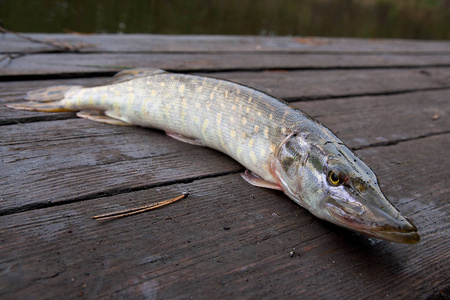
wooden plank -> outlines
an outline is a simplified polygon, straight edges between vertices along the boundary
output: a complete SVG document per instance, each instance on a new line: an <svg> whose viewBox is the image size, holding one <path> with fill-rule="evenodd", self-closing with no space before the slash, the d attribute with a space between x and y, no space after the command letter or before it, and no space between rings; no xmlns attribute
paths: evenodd
<svg viewBox="0 0 450 300"><path fill-rule="evenodd" d="M398 140L404 140L444 132L450 128L448 99L450 90L430 91L386 96L331 99L319 101L305 101L293 102L292 104L318 119L331 128L350 146L356 148L378 143L387 143ZM35 120L43 121L60 119L75 118L74 113L62 113L58 114L52 113L30 112L13 110L0 106L0 124L10 124L23 123ZM17 102L17 95L22 95L27 88L37 88L39 82L30 82L25 85L14 86L10 85L14 97L9 98L4 95L0 95L0 103ZM62 81L61 84L74 83L87 83L83 80L70 81ZM68 133L73 131L73 128L64 128ZM55 81L50 81L48 85L59 84ZM358 132L356 136L352 133L357 127ZM378 122L386 119L390 122Z"/></svg>
<svg viewBox="0 0 450 300"><path fill-rule="evenodd" d="M422 68L418 69L399 69L385 70L381 69L331 70L279 71L253 72L231 72L193 73L199 75L224 79L247 85L288 101L318 99L330 97L345 97L363 95L397 93L409 91L449 88L450 84L448 80L450 73L450 68ZM107 77L102 77L67 80L15 81L2 83L0 90L0 101L8 102L15 101L29 91L37 88L61 84L69 84L91 86L107 84L111 83L111 76ZM349 82L353 84L345 84Z"/></svg>
<svg viewBox="0 0 450 300"><path fill-rule="evenodd" d="M11 60L6 59L0 63L0 78L7 76L66 74L106 72L117 72L124 68L141 67L149 67L180 71L230 71L243 70L298 69L369 68L381 67L385 68L426 67L437 66L446 67L450 66L450 55L399 55L391 54L375 55L329 54L285 54L225 53L221 54L209 53L164 53L144 54L102 53L74 54L70 53L62 54L44 54L25 55Z"/></svg>
<svg viewBox="0 0 450 300"><path fill-rule="evenodd" d="M96 76L91 78L1 82L0 104L16 101L26 91L59 83L97 85L108 81L97 75L111 75L119 63L138 63L140 58L151 66L158 60L177 71L203 71L207 74L248 84L293 102L336 131L378 175L385 193L402 212L414 220L423 238L417 245L403 245L373 240L318 220L279 192L249 186L236 173L243 168L231 159L214 151L177 142L158 131L100 124L74 118L73 114L43 114L7 110L0 105L0 155L0 207L6 215L0 217L0 299L35 298L203 298L281 298L287 295L291 298L366 298L449 298L450 224L448 217L450 206L449 160L445 159L450 146L448 58L450 43L389 40L326 39L190 36L179 37L150 35L78 37L59 35L70 42L97 42L95 46L83 49L83 54L63 54L54 60L63 65L46 67L38 62L57 54L30 56L0 63L0 74L18 67L16 75L3 75L3 80L68 76ZM185 191L192 192L189 199L157 211L111 222L95 222L90 216L168 199ZM1 36L0 51L52 51L50 47L30 44L7 36ZM230 72L241 62L245 72ZM220 57L229 59L229 67L222 63ZM289 72L272 72L282 66ZM57 35L38 35L43 38L53 38ZM101 60L100 52L108 56ZM294 68L288 67L291 58Z"/></svg>
<svg viewBox="0 0 450 300"><path fill-rule="evenodd" d="M393 146L372 148L358 151L360 156L381 171L381 180L385 182L386 192L399 208L415 220L422 235L422 241L415 245L404 245L372 240L318 220L278 192L245 185L238 175L225 176L87 201L0 217L0 263L2 271L0 295L4 298L25 298L32 294L43 298L74 297L99 298L203 298L205 294L212 298L282 297L347 298L358 298L362 295L368 298L430 298L448 297L448 284L450 255L447 250L450 245L448 216L450 191L447 174L450 166L448 160L443 160L450 145L450 134L409 141ZM186 190L192 191L189 200L172 205L161 210L115 221L100 223L90 219L91 215L107 211L131 207L177 195Z"/></svg>
<svg viewBox="0 0 450 300"><path fill-rule="evenodd" d="M139 189L167 184L179 181L188 181L207 176L243 171L242 167L236 162L224 155L209 149L182 143L166 137L162 132L134 127L117 127L104 124L97 124L80 119L62 121L31 123L23 125L7 126L1 128L3 138L0 150L2 159L0 179L2 186L0 197L4 199L0 204L0 214L10 213L24 208L32 208L52 203L64 202L97 197L103 194L113 194L128 190Z"/></svg>
<svg viewBox="0 0 450 300"><path fill-rule="evenodd" d="M426 68L420 69L366 70L343 70L321 71L297 71L283 72L271 71L254 74L246 72L238 72L214 73L214 77L226 79L241 83L255 88L289 101L320 99L335 97L342 97L372 95L379 95L409 91L414 91L426 89L443 88L448 88L450 83L448 79L450 75L450 68Z"/></svg>
<svg viewBox="0 0 450 300"><path fill-rule="evenodd" d="M365 95L397 93L401 92L423 90L449 88L450 84L448 80L450 73L450 68L422 68L418 69L374 69L328 70L282 71L250 72L230 72L196 73L203 76L207 76L229 80L244 84L263 91L288 101L292 101L327 98L332 97L344 97ZM2 90L7 91L5 96L22 95L28 91L40 87L50 86L59 83L59 81L40 81L35 83L31 82L25 84L21 82L4 83ZM111 77L105 78L77 80L73 84L90 85L109 84ZM66 80L61 82L68 84L71 82Z"/></svg>
<svg viewBox="0 0 450 300"><path fill-rule="evenodd" d="M450 68L425 68L421 69L367 70L338 70L314 71L266 72L231 72L208 74L202 74L209 76L230 80L244 84L266 92L287 101L292 101L368 95L377 95L401 93L412 91L439 89L450 89L448 78L450 74ZM0 89L0 104L18 102L28 91L38 88L55 85L67 84L82 85L98 85L107 84L111 78L90 78L88 79L60 80L13 82L5 82ZM0 124L13 124L19 122L27 122L36 120L40 117L50 120L68 118L68 114L60 115L49 113L44 113L13 111L0 105Z"/></svg>
<svg viewBox="0 0 450 300"><path fill-rule="evenodd" d="M214 151L178 142L167 137L162 132L134 127L125 127L100 124L80 119L73 119L63 121L34 123L0 127L0 134L4 137L0 143L0 151L2 172L0 176L3 186L0 195L5 200L0 203L0 212L5 213L44 205L48 202L67 202L76 199L91 198L103 193L116 193L120 191L158 185L226 172L239 172L243 168L231 159ZM303 102L295 104L308 112L337 132L350 147L361 148L378 143L387 144L447 132L450 127L449 110L447 102L449 91L442 91L380 97L351 98L314 102ZM27 193L21 193L25 186ZM437 113L439 118L433 119Z"/></svg>
<svg viewBox="0 0 450 300"><path fill-rule="evenodd" d="M366 147L370 145L387 144L450 131L450 107L448 99L450 98L450 90L437 91L422 92L385 96L349 98L334 99L319 101L305 101L292 103L297 107L307 112L330 128L352 148Z"/></svg>
<svg viewBox="0 0 450 300"><path fill-rule="evenodd" d="M108 34L82 35L52 34L26 34L31 37L42 40L57 40L71 44L85 46L80 48L80 52L100 52L104 53L117 52L251 52L266 52L293 53L314 52L319 53L323 52L350 53L415 53L419 54L430 53L450 54L450 41L422 41L391 39L369 39L296 37L231 36L199 35L168 35L134 34L120 35ZM55 47L31 42L17 37L11 34L3 34L0 46L0 53L43 52L54 51Z"/></svg>

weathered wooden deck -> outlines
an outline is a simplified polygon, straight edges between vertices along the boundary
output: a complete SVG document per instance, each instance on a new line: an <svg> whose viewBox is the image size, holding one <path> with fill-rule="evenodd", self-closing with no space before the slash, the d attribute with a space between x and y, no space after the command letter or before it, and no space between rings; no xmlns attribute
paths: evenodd
<svg viewBox="0 0 450 300"><path fill-rule="evenodd" d="M449 221L450 175L450 42L424 42L391 40L325 39L201 36L116 35L86 36L33 34L38 39L57 39L86 46L77 53L60 53L52 47L23 40L11 35L0 36L0 54L12 56L0 61L0 295L1 299L98 298L154 299L219 298L245 298L398 299L450 298L450 225ZM158 131L134 127L111 126L79 119L72 113L38 113L9 110L2 104L16 102L29 90L59 84L101 85L114 73L124 67L160 67L177 72L196 73L233 80L268 92L291 102L329 126L375 170L390 200L418 226L422 239L417 245L403 245L370 239L319 220L279 192L250 186L241 179L242 166L219 152L178 142ZM109 222L92 221L91 216L168 199L190 191L190 198L158 210Z"/></svg>

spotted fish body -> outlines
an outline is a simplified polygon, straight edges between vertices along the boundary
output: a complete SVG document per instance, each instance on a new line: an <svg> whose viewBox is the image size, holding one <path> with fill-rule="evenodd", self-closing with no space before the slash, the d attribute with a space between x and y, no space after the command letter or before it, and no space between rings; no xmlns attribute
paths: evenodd
<svg viewBox="0 0 450 300"><path fill-rule="evenodd" d="M185 142L207 146L227 154L249 169L243 176L250 183L259 186L283 190L289 197L318 217L347 228L380 238L405 243L413 243L419 240L416 227L400 214L385 198L378 186L376 178L372 171L327 128L306 114L287 103L254 89L228 81L198 76L171 73L153 69L136 69L118 73L116 82L110 85L89 88L77 87L56 87L30 92L27 99L43 102L11 105L12 108L45 111L80 111L79 116L96 121L121 125L128 124L165 130L170 136ZM102 113L98 115L87 112L92 110Z"/></svg>
<svg viewBox="0 0 450 300"><path fill-rule="evenodd" d="M130 124L160 129L192 139L192 141L220 151L232 157L250 170L270 182L277 183L269 171L269 159L288 131L312 125L313 121L303 113L289 105L264 93L232 82L203 77L180 74L163 73L107 86L79 89L69 92L63 102L64 106L72 110L81 110L92 109L104 111L107 115Z"/></svg>

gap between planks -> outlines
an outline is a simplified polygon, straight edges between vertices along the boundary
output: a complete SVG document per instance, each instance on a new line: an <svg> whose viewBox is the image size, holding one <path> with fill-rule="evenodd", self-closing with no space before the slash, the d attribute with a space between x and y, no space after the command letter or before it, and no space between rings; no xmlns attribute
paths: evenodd
<svg viewBox="0 0 450 300"><path fill-rule="evenodd" d="M52 207L63 206L69 204L101 198L132 193L145 190L150 190L156 188L165 187L180 184L185 184L192 183L199 180L219 178L244 172L245 168L243 167L233 171L221 172L198 176L180 178L175 180L171 180L154 184L143 185L136 187L114 188L74 198L56 202L34 203L28 205L0 210L0 217L39 209L44 209ZM449 134L450 130L445 132L425 135L420 137L407 139L403 140L399 140L394 143L379 143L375 145L362 146L358 147L354 147L351 149L355 151L362 150L368 150L369 148L388 147L394 146L404 142L415 141L432 137Z"/></svg>
<svg viewBox="0 0 450 300"><path fill-rule="evenodd" d="M173 73L190 74L194 75L198 73L204 74L207 76L218 73L250 73L273 72L280 72L287 73L292 72L313 71L321 72L326 71L330 71L375 70L408 70L434 68L441 69L445 69L450 68L450 64L430 64L428 65L420 65L410 66L406 65L386 66L354 66L346 67L342 66L334 67L280 67L258 68L231 68L209 69L205 68L191 69L181 69L161 68L167 71ZM78 72L74 71L53 73L51 72L43 74L25 74L8 74L2 75L0 72L0 82L19 81L55 80L62 79L77 79L103 77L112 77L118 72L127 69L136 68L133 66L113 67L106 67L114 70L110 71L91 71L93 72L84 71ZM307 99L322 99L320 98L304 98ZM415 90L414 89L406 90L406 92ZM450 88L450 86L446 86L445 88ZM304 99L300 97L299 99Z"/></svg>

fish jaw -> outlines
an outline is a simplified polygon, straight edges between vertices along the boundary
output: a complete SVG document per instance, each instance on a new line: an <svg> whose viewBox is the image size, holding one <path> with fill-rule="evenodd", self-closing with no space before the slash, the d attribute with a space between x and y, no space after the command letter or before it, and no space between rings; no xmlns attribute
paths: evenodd
<svg viewBox="0 0 450 300"><path fill-rule="evenodd" d="M399 211L381 194L376 195L375 201L370 201L366 195L363 200L355 199L348 201L348 200L332 194L330 198L324 203L327 211L332 218L329 221L336 224L354 231L362 233L369 236L384 240L407 244L412 244L417 243L420 239L416 226L405 217L401 215Z"/></svg>

